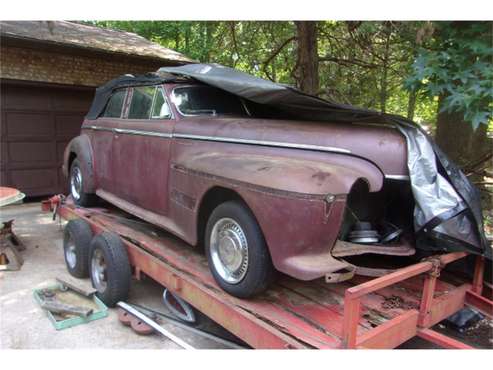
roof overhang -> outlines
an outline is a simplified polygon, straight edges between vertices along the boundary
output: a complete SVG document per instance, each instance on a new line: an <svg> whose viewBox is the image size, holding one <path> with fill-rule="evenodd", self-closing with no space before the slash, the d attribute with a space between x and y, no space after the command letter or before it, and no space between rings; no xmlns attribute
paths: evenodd
<svg viewBox="0 0 493 370"><path fill-rule="evenodd" d="M139 55L109 50L104 51L98 48L94 48L50 41L51 40L42 40L7 34L0 34L0 46L2 47L6 46L44 51L82 56L91 56L103 59L113 59L117 57L127 61L145 63L154 63L161 66L163 65L176 66L192 63L192 61L189 62L185 61L164 59L155 57Z"/></svg>

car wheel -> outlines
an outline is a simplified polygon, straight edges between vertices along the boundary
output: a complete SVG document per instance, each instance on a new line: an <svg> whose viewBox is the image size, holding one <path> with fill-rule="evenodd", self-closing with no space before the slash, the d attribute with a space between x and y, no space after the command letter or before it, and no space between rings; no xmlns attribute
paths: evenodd
<svg viewBox="0 0 493 370"><path fill-rule="evenodd" d="M118 235L108 232L103 232L93 238L91 243L89 265L91 281L93 286L97 291L96 295L108 306L112 307L120 301L125 301L128 297L131 279L131 269L126 248Z"/></svg>
<svg viewBox="0 0 493 370"><path fill-rule="evenodd" d="M84 174L82 168L78 159L74 159L71 165L70 169L69 184L69 188L70 194L75 204L84 207L94 205L95 201L95 195L91 194L85 193L83 189L84 179Z"/></svg>
<svg viewBox="0 0 493 370"><path fill-rule="evenodd" d="M71 275L77 278L85 278L89 276L88 268L89 254L89 249L93 234L89 224L85 220L79 219L74 220L70 220L65 227L64 232L63 246L64 250L64 255L67 269Z"/></svg>
<svg viewBox="0 0 493 370"><path fill-rule="evenodd" d="M205 240L207 257L212 274L219 285L227 292L239 298L248 298L260 293L268 288L274 277L274 270L268 249L261 230L254 216L245 204L239 201L229 201L219 205L212 213L207 223Z"/></svg>

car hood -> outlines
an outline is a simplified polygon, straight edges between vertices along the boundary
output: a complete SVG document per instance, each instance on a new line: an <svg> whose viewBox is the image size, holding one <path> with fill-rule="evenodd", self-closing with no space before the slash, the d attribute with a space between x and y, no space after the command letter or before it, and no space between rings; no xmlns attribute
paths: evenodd
<svg viewBox="0 0 493 370"><path fill-rule="evenodd" d="M239 143L286 147L297 149L324 151L363 158L375 164L388 178L399 179L407 179L408 172L406 163L407 159L406 139L395 127L378 124L349 124L306 121L282 120L246 118L189 117L180 121L175 130L175 135L188 135L209 140L228 141Z"/></svg>

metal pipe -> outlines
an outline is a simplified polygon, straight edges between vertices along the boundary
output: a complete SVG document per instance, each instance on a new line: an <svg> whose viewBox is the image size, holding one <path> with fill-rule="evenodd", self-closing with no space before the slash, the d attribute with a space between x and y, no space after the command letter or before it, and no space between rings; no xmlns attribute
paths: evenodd
<svg viewBox="0 0 493 370"><path fill-rule="evenodd" d="M179 346L185 349L196 349L190 345L179 338L170 332L168 331L145 315L131 306L123 302L118 302L117 305L134 316L138 318L168 339L169 339Z"/></svg>
<svg viewBox="0 0 493 370"><path fill-rule="evenodd" d="M183 329L202 337L212 340L220 344L236 349L246 349L246 347L237 344L231 341L222 338L216 335L210 333L206 331L194 328L187 324L185 324L174 318L158 311L139 305L131 303L128 303L132 306L139 310L143 310L154 314L162 317L176 326Z"/></svg>

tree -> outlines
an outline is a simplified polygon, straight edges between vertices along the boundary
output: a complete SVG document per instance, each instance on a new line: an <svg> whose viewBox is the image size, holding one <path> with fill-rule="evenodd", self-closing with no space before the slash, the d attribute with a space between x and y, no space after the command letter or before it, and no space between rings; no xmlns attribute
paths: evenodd
<svg viewBox="0 0 493 370"><path fill-rule="evenodd" d="M455 26L449 22L419 22L319 21L315 22L259 21L96 21L97 25L134 32L147 38L202 62L216 62L277 82L294 85L305 91L334 101L406 116L423 125L431 132L438 131L437 139L449 154L454 150L447 145L456 137L447 138L446 133L460 132L460 136L470 137L476 135L483 141L486 136L485 122L491 119L489 114L491 97L491 54L487 53L491 35L491 22L469 22L463 31L453 31ZM466 131L477 126L476 131L462 133L460 124L448 127L446 122L456 121L456 117L448 119L447 113L455 114L462 103L464 122L470 122L470 126L464 125ZM471 140L468 144L452 143L456 148L479 148L477 142ZM469 157L467 153L452 158ZM447 107L453 107L454 111L447 111ZM438 115L441 121L436 125Z"/></svg>
<svg viewBox="0 0 493 370"><path fill-rule="evenodd" d="M492 120L493 98L493 48L491 44L492 36L492 22L435 22L425 27L432 27L433 34L423 43L414 62L411 75L407 82L407 86L413 91L421 91L428 95L430 99L438 99L436 142L454 161L463 166L476 161L486 153L491 152L491 147L487 137L487 124Z"/></svg>
<svg viewBox="0 0 493 370"><path fill-rule="evenodd" d="M311 21L296 21L297 38L297 69L296 74L299 88L303 91L309 94L318 95L319 91L319 75L318 62L319 58L318 53L317 26L317 22Z"/></svg>

